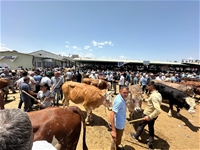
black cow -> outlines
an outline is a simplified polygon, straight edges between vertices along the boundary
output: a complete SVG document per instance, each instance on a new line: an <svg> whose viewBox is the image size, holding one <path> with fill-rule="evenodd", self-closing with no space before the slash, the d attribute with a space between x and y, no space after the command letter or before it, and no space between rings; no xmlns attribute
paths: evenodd
<svg viewBox="0 0 200 150"><path fill-rule="evenodd" d="M179 90L163 84L161 83L155 83L156 87L156 88L161 94L163 99L169 100L169 106L170 108L168 114L171 118L172 114L171 112L173 109L173 105L175 105L177 109L177 116L180 117L180 108L184 108L183 107L189 111L189 113L194 113L195 99L191 98L192 97L187 97L186 93L183 92Z"/></svg>

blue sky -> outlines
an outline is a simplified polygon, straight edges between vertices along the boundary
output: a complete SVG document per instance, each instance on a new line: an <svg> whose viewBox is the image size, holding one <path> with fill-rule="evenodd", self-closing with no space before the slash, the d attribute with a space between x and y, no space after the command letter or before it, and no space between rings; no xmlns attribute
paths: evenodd
<svg viewBox="0 0 200 150"><path fill-rule="evenodd" d="M82 57L102 58L125 59L137 60L178 61L189 58L200 59L199 48L199 1L111 1L24 1L1 1L1 50L13 49L23 53L27 53L43 49L58 54L68 56L74 54L78 54Z"/></svg>

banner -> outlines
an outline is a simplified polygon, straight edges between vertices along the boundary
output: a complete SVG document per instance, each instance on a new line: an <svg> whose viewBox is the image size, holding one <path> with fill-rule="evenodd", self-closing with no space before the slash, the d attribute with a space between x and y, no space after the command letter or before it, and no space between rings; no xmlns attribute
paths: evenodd
<svg viewBox="0 0 200 150"><path fill-rule="evenodd" d="M118 67L124 66L122 65L129 63L127 62L118 62Z"/></svg>
<svg viewBox="0 0 200 150"><path fill-rule="evenodd" d="M11 61L12 62L14 62L17 57L18 56L0 56L0 60L5 59L7 59Z"/></svg>

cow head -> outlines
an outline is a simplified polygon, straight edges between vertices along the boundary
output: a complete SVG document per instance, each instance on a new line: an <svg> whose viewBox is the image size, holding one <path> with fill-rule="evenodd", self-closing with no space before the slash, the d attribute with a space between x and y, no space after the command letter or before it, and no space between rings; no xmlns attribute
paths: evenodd
<svg viewBox="0 0 200 150"><path fill-rule="evenodd" d="M191 114L194 114L195 112L195 105L196 107L195 99L190 97L186 97L185 100L186 102L189 106L188 112Z"/></svg>
<svg viewBox="0 0 200 150"><path fill-rule="evenodd" d="M194 88L191 86L186 86L186 94L189 96L194 96Z"/></svg>
<svg viewBox="0 0 200 150"><path fill-rule="evenodd" d="M141 108L143 97L142 99L142 94L140 93L133 93L132 95L131 91L126 99L126 103L129 110L129 111L140 112L142 109Z"/></svg>

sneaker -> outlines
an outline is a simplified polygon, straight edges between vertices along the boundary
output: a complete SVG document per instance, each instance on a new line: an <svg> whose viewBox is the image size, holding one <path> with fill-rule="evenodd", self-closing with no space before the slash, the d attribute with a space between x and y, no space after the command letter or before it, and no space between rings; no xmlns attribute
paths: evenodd
<svg viewBox="0 0 200 150"><path fill-rule="evenodd" d="M137 141L138 141L138 137L137 139L135 134L131 132L130 135L131 137Z"/></svg>

